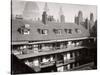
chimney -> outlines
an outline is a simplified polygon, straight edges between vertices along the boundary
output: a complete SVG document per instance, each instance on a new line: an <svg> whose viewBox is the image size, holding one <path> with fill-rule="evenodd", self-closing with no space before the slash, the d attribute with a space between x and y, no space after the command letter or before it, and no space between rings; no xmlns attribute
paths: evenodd
<svg viewBox="0 0 100 75"><path fill-rule="evenodd" d="M60 12L59 10L60 18L60 22L63 23L65 22L65 16L63 14L62 7L60 7Z"/></svg>
<svg viewBox="0 0 100 75"><path fill-rule="evenodd" d="M42 21L45 25L46 24L48 19L47 16L47 12L49 11L47 3L45 3L43 15L42 13Z"/></svg>
<svg viewBox="0 0 100 75"><path fill-rule="evenodd" d="M78 18L79 17L75 16L74 21L74 23L78 25Z"/></svg>
<svg viewBox="0 0 100 75"><path fill-rule="evenodd" d="M65 16L63 15L61 15L60 18L61 23L64 23L65 21Z"/></svg>
<svg viewBox="0 0 100 75"><path fill-rule="evenodd" d="M93 21L94 21L94 18L93 13L90 13L90 20Z"/></svg>
<svg viewBox="0 0 100 75"><path fill-rule="evenodd" d="M44 11L48 12L49 10L47 3L45 3L44 10Z"/></svg>
<svg viewBox="0 0 100 75"><path fill-rule="evenodd" d="M87 19L86 17L85 22L85 28L89 30L90 29L88 17Z"/></svg>
<svg viewBox="0 0 100 75"><path fill-rule="evenodd" d="M45 10L42 15L42 21L45 25L47 22L47 15Z"/></svg>
<svg viewBox="0 0 100 75"><path fill-rule="evenodd" d="M79 11L78 14L78 24L80 25L83 21L83 16L82 11Z"/></svg>

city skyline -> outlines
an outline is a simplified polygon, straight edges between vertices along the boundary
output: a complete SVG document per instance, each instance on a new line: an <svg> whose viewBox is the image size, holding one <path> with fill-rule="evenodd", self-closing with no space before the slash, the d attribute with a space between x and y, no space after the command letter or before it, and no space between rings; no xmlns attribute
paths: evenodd
<svg viewBox="0 0 100 75"><path fill-rule="evenodd" d="M62 9L62 11L65 16L65 21L68 22L74 22L75 15L76 16L77 16L79 11L82 11L83 15L83 19L87 19L86 18L90 19L90 13L93 13L94 17L94 22L97 18L97 7L94 5L83 5L71 4L67 4L53 3L48 3L47 1L47 5L49 10L48 11L48 15L53 15L53 16L56 20L59 19L59 12L61 7ZM23 14L23 12L25 8L26 3L30 1L20 1L12 0L12 13L14 16L19 14ZM41 19L42 12L44 11L45 2L38 2L32 1L34 2L30 2L34 4L33 7L34 5L33 9L37 10L38 12L38 14L37 15L33 14L31 14L35 17L39 17ZM30 7L32 8L32 6ZM36 5L36 9L35 7Z"/></svg>

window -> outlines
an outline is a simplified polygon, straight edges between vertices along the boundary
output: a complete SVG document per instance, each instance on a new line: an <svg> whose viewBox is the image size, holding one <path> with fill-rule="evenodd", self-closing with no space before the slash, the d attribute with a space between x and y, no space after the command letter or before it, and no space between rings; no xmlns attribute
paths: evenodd
<svg viewBox="0 0 100 75"><path fill-rule="evenodd" d="M31 50L33 49L32 45L28 45L28 49Z"/></svg>
<svg viewBox="0 0 100 75"><path fill-rule="evenodd" d="M72 29L65 29L65 32L71 34L72 34Z"/></svg>
<svg viewBox="0 0 100 75"><path fill-rule="evenodd" d="M38 33L41 34L42 33L41 29L37 29Z"/></svg>
<svg viewBox="0 0 100 75"><path fill-rule="evenodd" d="M68 29L64 29L66 33L68 33Z"/></svg>
<svg viewBox="0 0 100 75"><path fill-rule="evenodd" d="M20 29L19 27L17 31L21 34L29 34L30 33L30 29L25 27L26 26L21 26Z"/></svg>
<svg viewBox="0 0 100 75"><path fill-rule="evenodd" d="M33 60L33 65L35 66L39 66L39 60L37 58Z"/></svg>
<svg viewBox="0 0 100 75"><path fill-rule="evenodd" d="M72 29L69 29L69 32L67 33L72 34Z"/></svg>
<svg viewBox="0 0 100 75"><path fill-rule="evenodd" d="M39 49L38 45L33 45L33 47L34 53L38 53Z"/></svg>
<svg viewBox="0 0 100 75"><path fill-rule="evenodd" d="M48 34L48 30L47 29L43 29L45 30L42 30L42 34L47 35Z"/></svg>
<svg viewBox="0 0 100 75"><path fill-rule="evenodd" d="M52 50L50 48L50 44L42 44L42 49L41 47L42 51L47 51Z"/></svg>
<svg viewBox="0 0 100 75"><path fill-rule="evenodd" d="M64 70L64 66L61 66L57 68L58 73L59 72L63 72Z"/></svg>
<svg viewBox="0 0 100 75"><path fill-rule="evenodd" d="M62 29L53 29L54 33L58 35L61 35L62 33Z"/></svg>
<svg viewBox="0 0 100 75"><path fill-rule="evenodd" d="M46 29L38 29L36 30L40 33L39 34L47 35L48 34L48 30Z"/></svg>
<svg viewBox="0 0 100 75"><path fill-rule="evenodd" d="M30 29L26 29L26 27L23 31L23 34L29 34L30 33Z"/></svg>
<svg viewBox="0 0 100 75"><path fill-rule="evenodd" d="M81 32L81 30L77 28L76 27L75 32L80 34Z"/></svg>

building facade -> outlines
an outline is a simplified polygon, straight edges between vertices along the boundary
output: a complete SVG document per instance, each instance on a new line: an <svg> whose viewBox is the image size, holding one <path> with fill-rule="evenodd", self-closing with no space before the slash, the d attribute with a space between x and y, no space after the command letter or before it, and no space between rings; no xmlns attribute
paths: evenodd
<svg viewBox="0 0 100 75"><path fill-rule="evenodd" d="M51 19L52 20L48 20L48 15L46 11L43 11L42 18L42 20L32 21L21 19L12 19L12 34L11 49L12 59L12 73L23 73L21 70L26 69L28 69L29 70L25 71L24 72L32 73L51 72L60 72L64 71L81 70L94 69L92 68L94 65L94 58L97 56L94 56L94 50L96 47L94 46L95 42L94 37L90 37L90 34L88 29L86 29L82 26L74 23L66 23L64 20L65 17L61 15L61 22L57 22ZM17 61L26 66L25 68L21 67L19 71L16 71L16 67L14 70L14 61L15 57ZM79 16L78 21L79 19L79 24L82 22L82 12L79 12Z"/></svg>

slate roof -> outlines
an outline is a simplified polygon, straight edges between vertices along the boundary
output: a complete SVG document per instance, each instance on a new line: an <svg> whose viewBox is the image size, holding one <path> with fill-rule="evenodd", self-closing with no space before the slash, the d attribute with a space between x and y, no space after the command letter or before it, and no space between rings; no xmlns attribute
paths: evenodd
<svg viewBox="0 0 100 75"><path fill-rule="evenodd" d="M28 21L20 19L12 19L11 34L12 32L12 41L33 41L48 40L57 40L66 39L77 38L88 37L90 35L88 31L89 30L87 30L83 27L80 25L79 25L72 23L61 23L53 22L49 22L45 25L40 21L35 21L37 22L32 21ZM30 26L30 34L24 35L21 34L17 31L19 27L25 25L25 24L29 24ZM64 29L71 29L75 30L75 28L79 28L82 32L81 34L77 34L74 30L72 34L67 34L64 30ZM40 29L38 28L43 29L48 29L49 31L48 35L42 35L37 32L37 29ZM63 29L63 30L63 31L61 35L56 35L53 31L53 29Z"/></svg>

